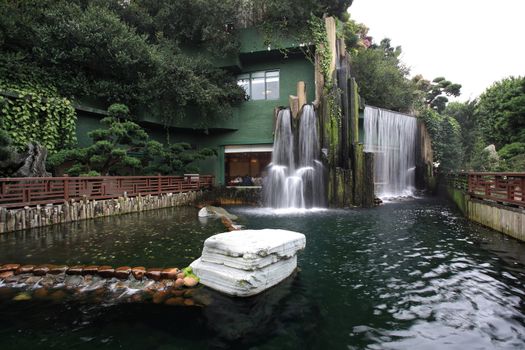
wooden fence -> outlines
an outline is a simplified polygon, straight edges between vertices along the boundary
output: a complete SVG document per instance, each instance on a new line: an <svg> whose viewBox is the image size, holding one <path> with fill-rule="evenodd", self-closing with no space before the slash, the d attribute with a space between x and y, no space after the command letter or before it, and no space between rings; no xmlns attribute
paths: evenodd
<svg viewBox="0 0 525 350"><path fill-rule="evenodd" d="M525 207L525 173L502 173L496 172L492 173L486 172L472 172L468 173L453 174L448 177L449 185L467 192L471 197L483 200L498 202L502 204L515 205Z"/></svg>
<svg viewBox="0 0 525 350"><path fill-rule="evenodd" d="M92 200L116 198L123 196L133 197L139 195L158 195L164 193L177 193L210 188L213 184L213 176L202 176L191 174L183 176L114 176L92 177L51 177L29 178L0 178L0 207L12 208L43 204L62 203L71 199L79 199L86 198Z"/></svg>

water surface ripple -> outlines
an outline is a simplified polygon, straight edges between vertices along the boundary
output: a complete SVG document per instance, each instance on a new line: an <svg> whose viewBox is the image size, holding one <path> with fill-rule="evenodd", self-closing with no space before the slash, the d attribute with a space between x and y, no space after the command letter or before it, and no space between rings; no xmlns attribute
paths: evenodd
<svg viewBox="0 0 525 350"><path fill-rule="evenodd" d="M248 228L282 228L303 232L307 237L307 248L300 256L297 274L264 294L246 300L229 298L214 292L211 305L204 308L172 308L161 305L96 305L80 302L57 303L28 302L24 303L0 302L0 348L94 348L202 349L211 348L266 349L525 349L525 244L466 221L448 203L435 199L420 199L384 205L374 209L334 210L282 215L275 215L265 210L246 208L232 208ZM88 255L105 247L104 256L108 255L115 243L125 238L135 242L127 248L141 252L137 258L128 252L126 257L137 263L142 253L149 264L188 264L199 252L205 237L221 229L214 223L201 223L188 219L186 230L173 223L174 210L163 216L127 216L126 225L93 225L85 241L94 243L94 251L89 244L78 243ZM40 261L43 255L58 256L55 260L68 259L59 240L48 246L34 243L45 238L31 238L31 233L4 236L0 241L0 256L25 262ZM69 241L79 234L63 228L58 229ZM109 258L109 263L120 262L120 258ZM144 253L145 246L157 253ZM130 235L131 226L140 235ZM196 210L189 209L188 217L196 214ZM177 249L167 250L172 242ZM187 249L176 242L185 242Z"/></svg>

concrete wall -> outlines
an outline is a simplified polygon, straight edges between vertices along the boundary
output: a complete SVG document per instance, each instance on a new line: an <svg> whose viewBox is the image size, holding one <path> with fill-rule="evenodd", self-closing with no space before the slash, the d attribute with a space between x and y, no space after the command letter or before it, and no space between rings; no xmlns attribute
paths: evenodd
<svg viewBox="0 0 525 350"><path fill-rule="evenodd" d="M159 196L154 196L122 197L117 199L101 200L84 200L78 201L72 200L63 204L30 207L26 207L22 209L12 209L0 208L0 234L6 232L28 229L62 223L72 222L86 219L137 212L168 207L188 205L193 204L202 197L202 192L185 192L187 193L167 194L163 194Z"/></svg>
<svg viewBox="0 0 525 350"><path fill-rule="evenodd" d="M467 218L482 225L503 233L525 242L525 209L510 207L499 204L493 202L483 201L472 198L459 189L448 187L447 190L449 197L456 203L459 208Z"/></svg>

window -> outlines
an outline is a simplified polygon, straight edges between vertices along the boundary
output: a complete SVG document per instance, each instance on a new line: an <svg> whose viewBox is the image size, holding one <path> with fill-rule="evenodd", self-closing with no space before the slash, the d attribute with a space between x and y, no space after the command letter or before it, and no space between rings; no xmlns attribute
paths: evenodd
<svg viewBox="0 0 525 350"><path fill-rule="evenodd" d="M273 71L262 71L239 75L237 79L238 85L243 88L251 100L275 100L279 99L279 70Z"/></svg>
<svg viewBox="0 0 525 350"><path fill-rule="evenodd" d="M265 176L266 168L271 161L272 145L235 145L235 146L225 146L225 178L227 186L261 186L263 177Z"/></svg>

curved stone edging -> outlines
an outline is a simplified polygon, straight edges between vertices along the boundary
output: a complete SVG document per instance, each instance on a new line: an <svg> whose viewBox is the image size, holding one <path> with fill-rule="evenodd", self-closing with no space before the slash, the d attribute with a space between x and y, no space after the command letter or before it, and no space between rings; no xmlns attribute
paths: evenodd
<svg viewBox="0 0 525 350"><path fill-rule="evenodd" d="M68 300L89 300L95 302L115 303L130 302L144 302L148 303L185 306L205 306L211 302L206 290L199 287L198 282L191 273L187 274L177 268L150 268L125 266L114 269L109 266L90 266L36 265L5 264L0 266L0 300L22 301L34 299L41 299L57 301Z"/></svg>
<svg viewBox="0 0 525 350"><path fill-rule="evenodd" d="M9 264L0 265L0 280L4 280L12 276L23 274L30 274L35 276L56 275L63 273L67 275L98 275L103 278L107 278L128 279L131 275L135 280L150 279L155 281L164 280L174 280L180 286L193 287L199 282L188 279L185 275L184 272L175 267L163 268L146 268L142 266L137 267L123 266L117 268L107 265L97 266L99 265L78 265L72 266L47 264L37 265L24 265L11 263Z"/></svg>

